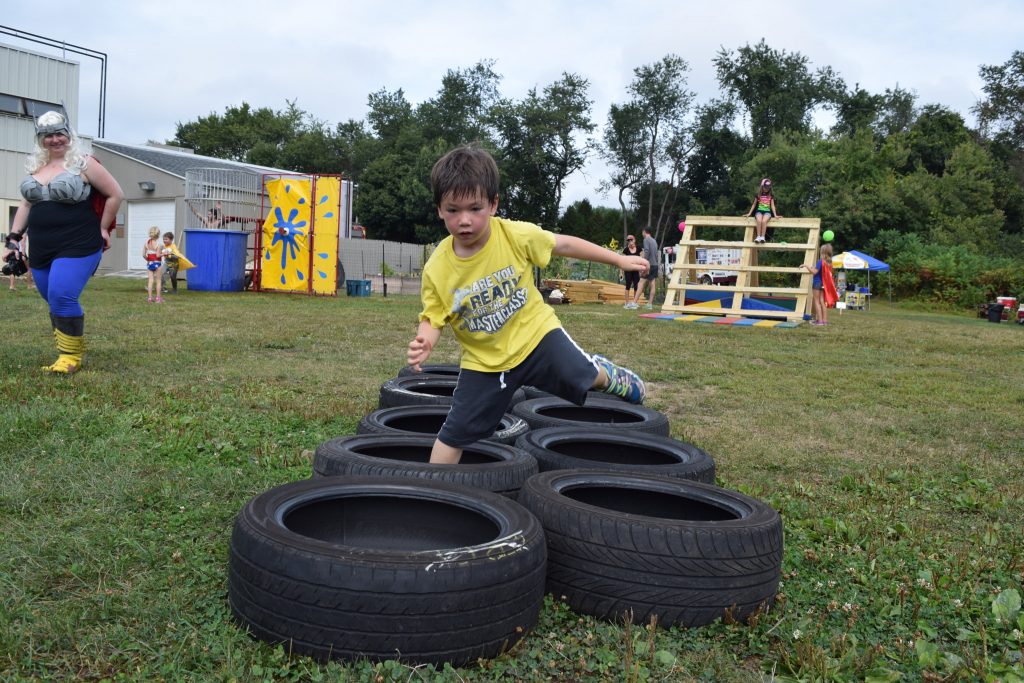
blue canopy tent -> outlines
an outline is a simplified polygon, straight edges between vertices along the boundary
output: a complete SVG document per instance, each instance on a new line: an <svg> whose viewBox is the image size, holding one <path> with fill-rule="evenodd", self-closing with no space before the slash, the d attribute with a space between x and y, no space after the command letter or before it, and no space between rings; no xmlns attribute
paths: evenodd
<svg viewBox="0 0 1024 683"><path fill-rule="evenodd" d="M879 272L890 272L889 265L875 258L858 251L851 250L833 256L832 263L832 268L841 268L847 270L862 270L867 271L868 281L868 289L870 293L870 274L872 271ZM889 298L891 303L891 279L889 285Z"/></svg>

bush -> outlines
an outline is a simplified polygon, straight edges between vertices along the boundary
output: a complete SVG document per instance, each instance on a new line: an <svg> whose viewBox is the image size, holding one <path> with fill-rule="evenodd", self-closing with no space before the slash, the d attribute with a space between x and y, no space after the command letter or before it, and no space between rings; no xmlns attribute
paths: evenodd
<svg viewBox="0 0 1024 683"><path fill-rule="evenodd" d="M869 252L890 264L893 292L898 297L973 309L980 302L993 300L997 296L1024 296L1024 263L1010 258L991 259L961 245L947 246L925 243L918 235L891 230L881 232L868 246Z"/></svg>

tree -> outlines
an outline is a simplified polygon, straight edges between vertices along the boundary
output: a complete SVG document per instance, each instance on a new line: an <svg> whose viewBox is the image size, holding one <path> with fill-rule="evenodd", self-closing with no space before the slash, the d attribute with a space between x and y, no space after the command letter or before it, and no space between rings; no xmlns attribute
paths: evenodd
<svg viewBox="0 0 1024 683"><path fill-rule="evenodd" d="M683 123L694 94L686 89L686 73L689 69L687 62L676 55L669 54L657 63L634 69L635 78L628 89L640 111L644 134L644 144L647 163L648 203L647 226L658 227L654 219L654 192L658 179L658 168L668 162L674 179L678 173L684 156ZM660 240L660 234L656 233L655 238Z"/></svg>
<svg viewBox="0 0 1024 683"><path fill-rule="evenodd" d="M925 106L909 131L908 142L910 153L909 164L920 165L931 174L942 175L946 162L951 156L955 148L971 138L961 115L940 105L932 104Z"/></svg>
<svg viewBox="0 0 1024 683"><path fill-rule="evenodd" d="M750 119L751 134L755 146L764 147L771 143L772 135L787 131L806 132L810 130L811 116L816 106L840 101L844 97L845 85L829 66L820 68L812 74L809 69L807 56L771 49L763 39L756 45L740 48L736 55L722 48L713 61L720 87L744 106Z"/></svg>
<svg viewBox="0 0 1024 683"><path fill-rule="evenodd" d="M978 117L981 130L984 135L1008 144L1018 152L1024 152L1024 51L1016 50L1005 64L999 65L982 65L978 72L984 82L983 89L987 97L978 103L972 110Z"/></svg>
<svg viewBox="0 0 1024 683"><path fill-rule="evenodd" d="M884 139L900 133L908 132L911 126L917 117L917 112L915 107L916 95L909 91L903 90L898 85L893 89L886 89L878 119L875 125L876 133Z"/></svg>
<svg viewBox="0 0 1024 683"><path fill-rule="evenodd" d="M705 105L698 107L692 134L694 147L688 158L683 180L686 190L704 206L710 207L719 203L721 199L730 197L733 171L741 165L744 155L749 148L749 141L731 128L730 124L736 113L735 103L721 100L713 100Z"/></svg>
<svg viewBox="0 0 1024 683"><path fill-rule="evenodd" d="M588 136L581 142L578 138L589 135L595 127L589 117L592 101L587 97L588 81L575 75L564 73L561 79L544 88L542 96L532 88L525 99L518 103L502 100L492 110L491 119L498 142L498 160L503 176L503 212L522 220L530 220L546 226L556 226L564 187L568 177L584 167L591 144Z"/></svg>
<svg viewBox="0 0 1024 683"><path fill-rule="evenodd" d="M660 213L656 222L654 214L655 196L659 170L667 168L673 182L679 174L686 149L684 143L684 121L694 95L686 89L688 65L680 56L669 54L659 62L634 69L634 78L629 87L630 101L624 105L611 105L604 140L604 155L614 167L608 185L618 188L619 202L623 212L623 236L627 233L626 208L623 196L627 190L635 190L642 182L648 190L646 225L656 228L665 212Z"/></svg>
<svg viewBox="0 0 1024 683"><path fill-rule="evenodd" d="M498 88L501 76L493 71L494 60L482 60L470 68L458 70L448 70L442 80L441 88L436 97L421 104L416 111L416 117L422 129L423 138L430 140L443 139L449 147L476 142L489 142L489 112L494 103L499 99Z"/></svg>
<svg viewBox="0 0 1024 683"><path fill-rule="evenodd" d="M266 148L279 149L301 132L306 113L297 107L295 101L288 101L286 110L276 112L268 108L253 109L249 104L244 102L239 106L226 107L223 115L212 113L193 122L177 123L175 137L169 144L190 148L200 155L237 161L249 161L249 152L260 143Z"/></svg>
<svg viewBox="0 0 1024 683"><path fill-rule="evenodd" d="M623 241L628 231L628 212L624 195L638 185L645 176L646 155L645 154L643 118L640 107L634 103L619 105L613 103L609 108L608 122L605 128L601 153L612 167L612 173L608 180L602 183L604 189L616 188L617 198L621 211Z"/></svg>
<svg viewBox="0 0 1024 683"><path fill-rule="evenodd" d="M620 246L624 242L618 238L620 217L618 210L606 207L593 207L589 200L583 199L568 206L558 222L558 231L563 234L573 235L600 244L607 244L615 238Z"/></svg>
<svg viewBox="0 0 1024 683"><path fill-rule="evenodd" d="M859 87L859 84L855 84L854 89L840 97L836 105L837 121L831 132L836 135L851 135L857 131L870 128L877 120L884 102L884 97L880 95L874 95Z"/></svg>
<svg viewBox="0 0 1024 683"><path fill-rule="evenodd" d="M406 99L401 89L392 92L382 89L369 95L367 102L369 109L367 120L378 139L387 144L392 144L406 128L414 122L412 106Z"/></svg>

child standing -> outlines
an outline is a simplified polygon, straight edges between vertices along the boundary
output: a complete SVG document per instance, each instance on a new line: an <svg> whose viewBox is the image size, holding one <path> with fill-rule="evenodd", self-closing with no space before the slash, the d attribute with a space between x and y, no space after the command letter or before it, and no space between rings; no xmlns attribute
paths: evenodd
<svg viewBox="0 0 1024 683"><path fill-rule="evenodd" d="M174 236L172 232L167 232L163 234L163 247L160 252L163 258L164 274L165 278L169 279L173 293L177 293L177 273L181 270L187 270L196 266L184 256L174 243Z"/></svg>
<svg viewBox="0 0 1024 683"><path fill-rule="evenodd" d="M766 243L766 234L768 222L772 217L780 217L777 213L774 200L771 179L763 178L752 205L746 216L755 218L755 228L756 234L754 243Z"/></svg>
<svg viewBox="0 0 1024 683"><path fill-rule="evenodd" d="M159 241L160 232L158 227L152 226L149 230L149 238L143 247L142 255L146 262L148 272L147 277L147 286L148 302L162 303L161 291L162 269L162 258L161 251L162 247Z"/></svg>
<svg viewBox="0 0 1024 683"><path fill-rule="evenodd" d="M586 354L563 330L552 308L544 303L533 281L532 266L546 267L552 254L610 264L623 270L645 272L649 264L643 258L616 253L576 237L551 233L533 224L497 218L499 175L495 160L484 150L471 145L452 149L435 164L430 175L435 204L449 234L435 250L423 269L420 320L415 338L408 345L406 362L418 371L428 359L446 324L450 325L462 349L461 371L450 411L432 448L431 463L459 463L463 448L494 433L517 387L531 385L581 405L592 387L640 404L645 397L645 385L637 375L601 356Z"/></svg>
<svg viewBox="0 0 1024 683"><path fill-rule="evenodd" d="M27 289L34 289L31 271L29 267L27 247L28 243L28 238L24 237L20 242L11 242L15 248L12 251L16 254L16 258L21 262L27 282ZM16 290L15 281L16 277L13 272L9 276L9 288L12 292Z"/></svg>
<svg viewBox="0 0 1024 683"><path fill-rule="evenodd" d="M814 317L811 322L812 325L822 326L827 325L827 318L828 302L825 295L827 286L831 284L831 262L834 250L830 244L825 244L820 247L819 259L814 267L809 267L801 263L801 267L813 274L812 283L812 312ZM834 296L834 284L832 287Z"/></svg>

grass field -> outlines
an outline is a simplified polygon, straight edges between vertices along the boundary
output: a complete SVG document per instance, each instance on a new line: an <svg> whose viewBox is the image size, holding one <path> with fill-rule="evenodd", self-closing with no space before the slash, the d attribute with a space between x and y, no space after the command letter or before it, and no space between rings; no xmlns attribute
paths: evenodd
<svg viewBox="0 0 1024 683"><path fill-rule="evenodd" d="M0 425L0 680L433 681L1024 681L1021 593L1024 568L1024 327L874 304L869 312L833 312L830 327L778 330L642 320L621 308L596 305L557 308L565 327L585 349L631 365L649 381L648 405L669 415L674 436L697 444L716 457L719 484L766 500L782 513L786 532L782 587L776 607L748 623L718 624L695 630L655 630L582 618L549 597L536 630L504 657L462 669L415 667L399 662L321 665L251 639L231 621L226 599L227 546L234 516L247 500L273 485L310 476L310 451L327 438L354 432L358 419L375 408L380 384L399 370L419 312L416 297L320 298L276 294L182 292L161 306L146 303L142 281L99 277L84 293L88 353L84 370L69 378L48 376L38 369L54 358L47 314L39 296L23 291L0 294ZM457 361L457 347L446 333L432 361Z"/></svg>

